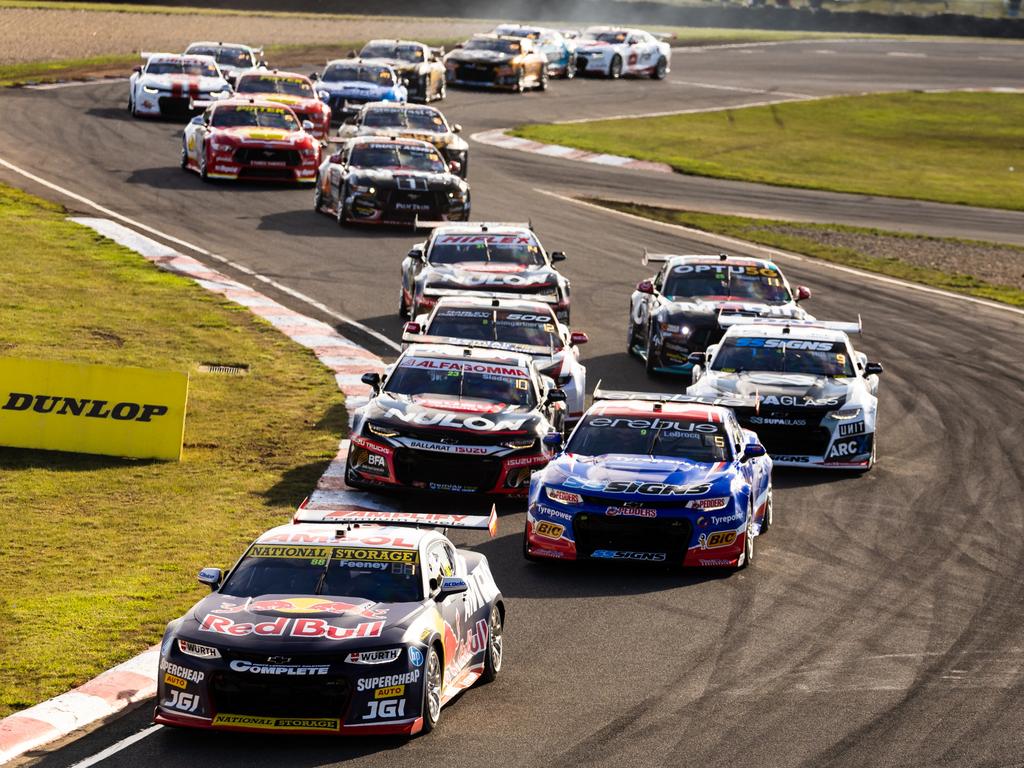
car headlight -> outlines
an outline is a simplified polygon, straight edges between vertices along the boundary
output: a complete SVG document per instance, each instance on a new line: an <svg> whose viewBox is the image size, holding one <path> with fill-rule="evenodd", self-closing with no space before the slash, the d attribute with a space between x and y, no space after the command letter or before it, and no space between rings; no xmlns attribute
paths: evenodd
<svg viewBox="0 0 1024 768"><path fill-rule="evenodd" d="M218 139L211 139L210 144L211 148L215 151L224 151L232 149L233 145L227 142L216 140Z"/></svg>
<svg viewBox="0 0 1024 768"><path fill-rule="evenodd" d="M547 498L552 501L566 505L577 505L583 503L582 495L575 493L555 488L545 487L544 491Z"/></svg>
<svg viewBox="0 0 1024 768"><path fill-rule="evenodd" d="M658 325L659 330L664 334L687 336L691 333L691 329L688 326L676 324L659 322Z"/></svg>
<svg viewBox="0 0 1024 768"><path fill-rule="evenodd" d="M366 431L370 434L385 438L391 438L399 436L399 432L389 428L373 424L372 422L367 422L366 427Z"/></svg>
<svg viewBox="0 0 1024 768"><path fill-rule="evenodd" d="M209 94L210 97L215 98L224 98L231 97L232 93L231 89L221 89L223 90L211 91Z"/></svg>
<svg viewBox="0 0 1024 768"><path fill-rule="evenodd" d="M351 191L358 194L363 194L376 195L376 189L374 186L370 185L353 184L349 187Z"/></svg>
<svg viewBox="0 0 1024 768"><path fill-rule="evenodd" d="M841 409L829 412L828 416L836 420L844 421L859 418L863 415L863 409L859 407L853 407L855 408Z"/></svg>
<svg viewBox="0 0 1024 768"><path fill-rule="evenodd" d="M602 58L605 52L599 51L595 51L593 52L587 52L583 55L591 56L594 58Z"/></svg>
<svg viewBox="0 0 1024 768"><path fill-rule="evenodd" d="M465 192L460 188L455 188L454 190L449 192L448 195L449 198L455 200L463 200L465 197Z"/></svg>
<svg viewBox="0 0 1024 768"><path fill-rule="evenodd" d="M143 86L143 92L150 94L158 94L160 89L148 86Z"/></svg>
<svg viewBox="0 0 1024 768"><path fill-rule="evenodd" d="M530 448L534 446L536 442L535 439L511 441L503 443L504 446L515 450L521 450Z"/></svg>
<svg viewBox="0 0 1024 768"><path fill-rule="evenodd" d="M220 658L221 654L217 648L197 643L179 638L177 642L179 650L184 654L200 658Z"/></svg>
<svg viewBox="0 0 1024 768"><path fill-rule="evenodd" d="M319 98L323 101L329 101L330 97L330 92L322 90L317 93Z"/></svg>

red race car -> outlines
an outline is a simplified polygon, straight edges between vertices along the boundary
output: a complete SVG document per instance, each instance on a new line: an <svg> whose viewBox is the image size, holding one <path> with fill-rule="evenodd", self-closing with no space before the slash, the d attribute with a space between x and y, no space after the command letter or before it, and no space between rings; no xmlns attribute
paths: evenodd
<svg viewBox="0 0 1024 768"><path fill-rule="evenodd" d="M300 120L309 120L313 125L312 135L319 140L327 140L331 117L331 107L319 99L311 81L307 77L299 74L275 70L267 72L253 72L239 76L235 94L288 105Z"/></svg>
<svg viewBox="0 0 1024 768"><path fill-rule="evenodd" d="M202 179L237 179L315 183L320 157L320 143L312 136L313 125L308 121L300 122L290 107L264 100L235 98L207 105L203 114L193 119L184 129L181 154L181 168L198 172Z"/></svg>

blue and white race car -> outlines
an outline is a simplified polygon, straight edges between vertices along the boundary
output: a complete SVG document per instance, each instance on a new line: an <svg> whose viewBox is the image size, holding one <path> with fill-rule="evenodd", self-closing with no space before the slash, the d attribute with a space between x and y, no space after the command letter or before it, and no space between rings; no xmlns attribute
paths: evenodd
<svg viewBox="0 0 1024 768"><path fill-rule="evenodd" d="M576 68L578 74L595 74L614 79L624 76L646 76L660 80L665 78L670 71L671 57L671 47L664 39L639 29L612 27L591 27L586 30L576 45Z"/></svg>
<svg viewBox="0 0 1024 768"><path fill-rule="evenodd" d="M408 93L407 87L390 64L379 61L369 61L356 58L330 60L322 74L312 73L319 98L331 107L333 122L340 122L356 114L365 103L386 101L403 103L407 101Z"/></svg>
<svg viewBox="0 0 1024 768"><path fill-rule="evenodd" d="M741 427L729 406L740 401L727 398L709 399L682 395L601 391L599 386L594 395L594 403L574 430L563 450L543 469L532 475L523 545L526 559L603 560L742 569L752 561L755 539L772 525L772 461L754 433ZM557 436L547 436L545 442L557 442Z"/></svg>

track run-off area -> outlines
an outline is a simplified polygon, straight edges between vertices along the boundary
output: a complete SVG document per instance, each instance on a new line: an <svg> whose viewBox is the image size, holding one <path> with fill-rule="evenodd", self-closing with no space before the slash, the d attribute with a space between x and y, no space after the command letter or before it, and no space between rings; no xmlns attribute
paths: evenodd
<svg viewBox="0 0 1024 768"><path fill-rule="evenodd" d="M445 710L438 731L424 738L348 740L185 732L149 726L148 705L41 758L41 766L93 765L146 766L514 765L1006 767L1024 764L1024 519L1021 433L1024 417L1024 318L1017 312L803 259L779 258L790 281L813 289L807 309L821 319L863 319L865 332L858 346L886 367L880 387L879 464L868 474L775 472L775 527L759 543L754 566L733 576L526 563L520 552L524 509L503 508L497 538L455 532L453 540L484 552L507 600L505 668L495 684L472 689ZM418 236L402 230L339 229L332 219L312 212L312 191L243 185L206 185L178 168L181 125L130 119L125 81L0 92L0 180L56 200L76 212L97 216L93 203L175 239L174 246L391 358L402 328L397 313L400 261ZM929 234L1023 243L1024 213L815 192L597 166L471 143L473 220L531 221L547 249L567 251L563 270L573 282L573 327L591 335L583 354L591 387L678 390L685 382L652 378L625 352L628 298L634 285L653 271L640 265L640 251L698 253L721 250L691 234L576 203L575 196L612 198L717 212L845 223ZM746 105L781 98L897 90L1020 87L1024 45L966 41L817 41L676 50L667 81L553 81L549 92L521 96L452 90L440 108L469 134L525 123ZM12 165L75 193L72 199L11 169Z"/></svg>

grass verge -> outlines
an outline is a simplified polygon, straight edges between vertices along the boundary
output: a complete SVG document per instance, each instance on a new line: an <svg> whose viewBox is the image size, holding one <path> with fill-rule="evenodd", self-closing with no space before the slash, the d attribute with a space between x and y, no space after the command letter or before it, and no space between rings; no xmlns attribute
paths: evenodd
<svg viewBox="0 0 1024 768"><path fill-rule="evenodd" d="M667 163L681 173L796 187L927 200L1024 211L1024 94L958 93L901 93L832 98L701 113L568 124L521 125L512 134L537 141Z"/></svg>
<svg viewBox="0 0 1024 768"><path fill-rule="evenodd" d="M723 235L852 267L971 296L1024 308L1024 274L1021 269L1024 258L1024 248L1008 245L950 238L936 238L889 231L834 224L818 224L693 212L618 201L587 199L591 203L650 219Z"/></svg>
<svg viewBox="0 0 1024 768"><path fill-rule="evenodd" d="M5 537L0 557L0 579L6 586L0 600L0 717L78 685L159 640L165 623L202 595L194 575L202 565L230 565L254 534L286 520L334 455L345 424L343 400L330 374L313 356L244 309L212 295L186 279L157 270L139 256L64 218L61 208L0 185L0 260L5 286L0 305L0 355L192 371L183 461L174 463L0 448L0 525ZM196 373L199 362L249 363L252 373L243 377Z"/></svg>

